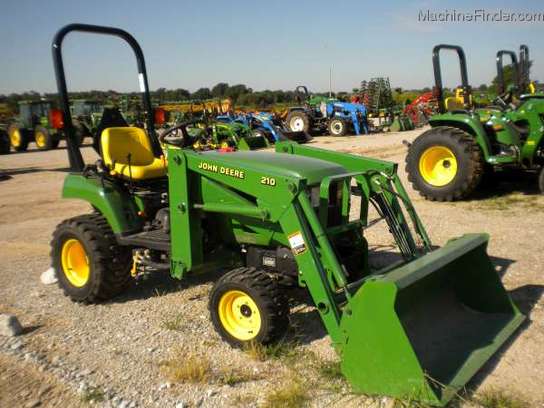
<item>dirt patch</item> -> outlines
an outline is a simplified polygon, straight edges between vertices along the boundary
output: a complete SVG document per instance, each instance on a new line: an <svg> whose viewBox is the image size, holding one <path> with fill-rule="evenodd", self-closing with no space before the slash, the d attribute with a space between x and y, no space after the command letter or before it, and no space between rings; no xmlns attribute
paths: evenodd
<svg viewBox="0 0 544 408"><path fill-rule="evenodd" d="M40 406L47 407L81 407L85 406L80 397L68 387L60 382L56 377L44 372L40 372L34 365L22 362L15 358L0 354L0 407L36 407Z"/></svg>

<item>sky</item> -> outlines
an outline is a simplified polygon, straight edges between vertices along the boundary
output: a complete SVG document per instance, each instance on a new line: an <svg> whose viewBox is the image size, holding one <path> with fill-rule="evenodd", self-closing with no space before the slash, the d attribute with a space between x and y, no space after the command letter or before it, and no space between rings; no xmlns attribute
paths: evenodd
<svg viewBox="0 0 544 408"><path fill-rule="evenodd" d="M246 84L255 90L272 89L293 89L296 85L305 84L313 92L329 90L329 70L332 66L332 91L350 91L364 80L379 76L389 77L393 87L422 88L433 84L431 56L432 47L439 43L459 44L464 48L468 60L469 80L473 87L490 82L496 73L495 56L498 49L518 50L520 44L527 43L533 61L532 79L544 81L544 47L540 41L544 33L544 21L531 23L485 22L418 22L419 13L454 12L473 13L476 8L488 13L507 12L544 12L543 1L497 1L381 0L290 1L202 0L197 1L175 0L146 1L132 0L0 0L0 94L25 91L56 92L50 46L55 32L66 24L76 22L120 27L129 32L140 42L146 58L150 88L183 88L193 91L200 87L210 87L219 82ZM134 91L138 89L135 61L128 46L118 39L86 34L73 33L66 38L63 48L69 91L96 90ZM443 58L445 86L456 86L460 83L457 62L452 54Z"/></svg>

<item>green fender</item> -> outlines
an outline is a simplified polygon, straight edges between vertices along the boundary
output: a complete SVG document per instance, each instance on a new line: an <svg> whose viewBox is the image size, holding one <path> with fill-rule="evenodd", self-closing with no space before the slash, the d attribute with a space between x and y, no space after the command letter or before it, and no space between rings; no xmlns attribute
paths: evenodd
<svg viewBox="0 0 544 408"><path fill-rule="evenodd" d="M62 195L63 198L74 198L87 201L105 217L115 234L125 234L140 229L142 220L138 217L138 207L132 196L120 190L110 183L93 177L87 177L80 174L70 174L65 178Z"/></svg>
<svg viewBox="0 0 544 408"><path fill-rule="evenodd" d="M471 115L467 113L453 113L449 112L447 113L434 115L430 118L429 122L432 127L447 126L458 128L474 136L483 153L486 162L491 155L491 147L487 135L478 115Z"/></svg>

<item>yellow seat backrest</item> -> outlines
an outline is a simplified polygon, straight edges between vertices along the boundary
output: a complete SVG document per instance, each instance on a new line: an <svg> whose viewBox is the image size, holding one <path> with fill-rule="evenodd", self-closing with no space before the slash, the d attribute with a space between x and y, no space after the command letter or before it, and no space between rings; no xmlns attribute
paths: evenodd
<svg viewBox="0 0 544 408"><path fill-rule="evenodd" d="M446 110L451 111L460 110L464 110L465 108L464 104L465 98L463 94L463 89L461 88L456 88L454 97L450 97L446 98L445 103ZM472 105L472 95L470 95L469 100L469 105Z"/></svg>
<svg viewBox="0 0 544 408"><path fill-rule="evenodd" d="M115 163L124 164L129 164L128 158L130 153L130 165L145 166L151 164L155 159L149 139L146 133L143 129L136 127L114 127L107 128L102 132L101 139L101 143L103 159L106 165L111 166Z"/></svg>
<svg viewBox="0 0 544 408"><path fill-rule="evenodd" d="M124 177L139 180L161 177L166 174L166 166L164 158L155 158L152 147L148 136L144 129L133 127L111 127L104 130L101 135L101 143L102 157L105 164L111 171L113 175L118 174Z"/></svg>
<svg viewBox="0 0 544 408"><path fill-rule="evenodd" d="M460 110L464 109L463 100L463 98L453 97L447 97L445 101L446 110L451 111Z"/></svg>

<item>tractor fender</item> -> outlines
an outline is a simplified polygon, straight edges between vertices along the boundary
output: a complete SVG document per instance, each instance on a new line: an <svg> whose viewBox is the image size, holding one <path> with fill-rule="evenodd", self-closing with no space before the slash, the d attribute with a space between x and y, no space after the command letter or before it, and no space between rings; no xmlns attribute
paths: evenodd
<svg viewBox="0 0 544 408"><path fill-rule="evenodd" d="M62 194L62 198L71 198L80 199L88 202L105 217L114 233L122 235L134 232L140 229L142 221L138 216L138 207L130 195L120 190L110 183L106 181L102 182L100 179L79 174L71 173L65 179Z"/></svg>
<svg viewBox="0 0 544 408"><path fill-rule="evenodd" d="M444 114L436 115L429 119L429 123L431 127L446 126L454 127L460 129L473 136L480 147L481 148L485 161L492 155L490 143L484 128L480 121L478 116L473 116L467 113L466 114L462 113L446 113Z"/></svg>

